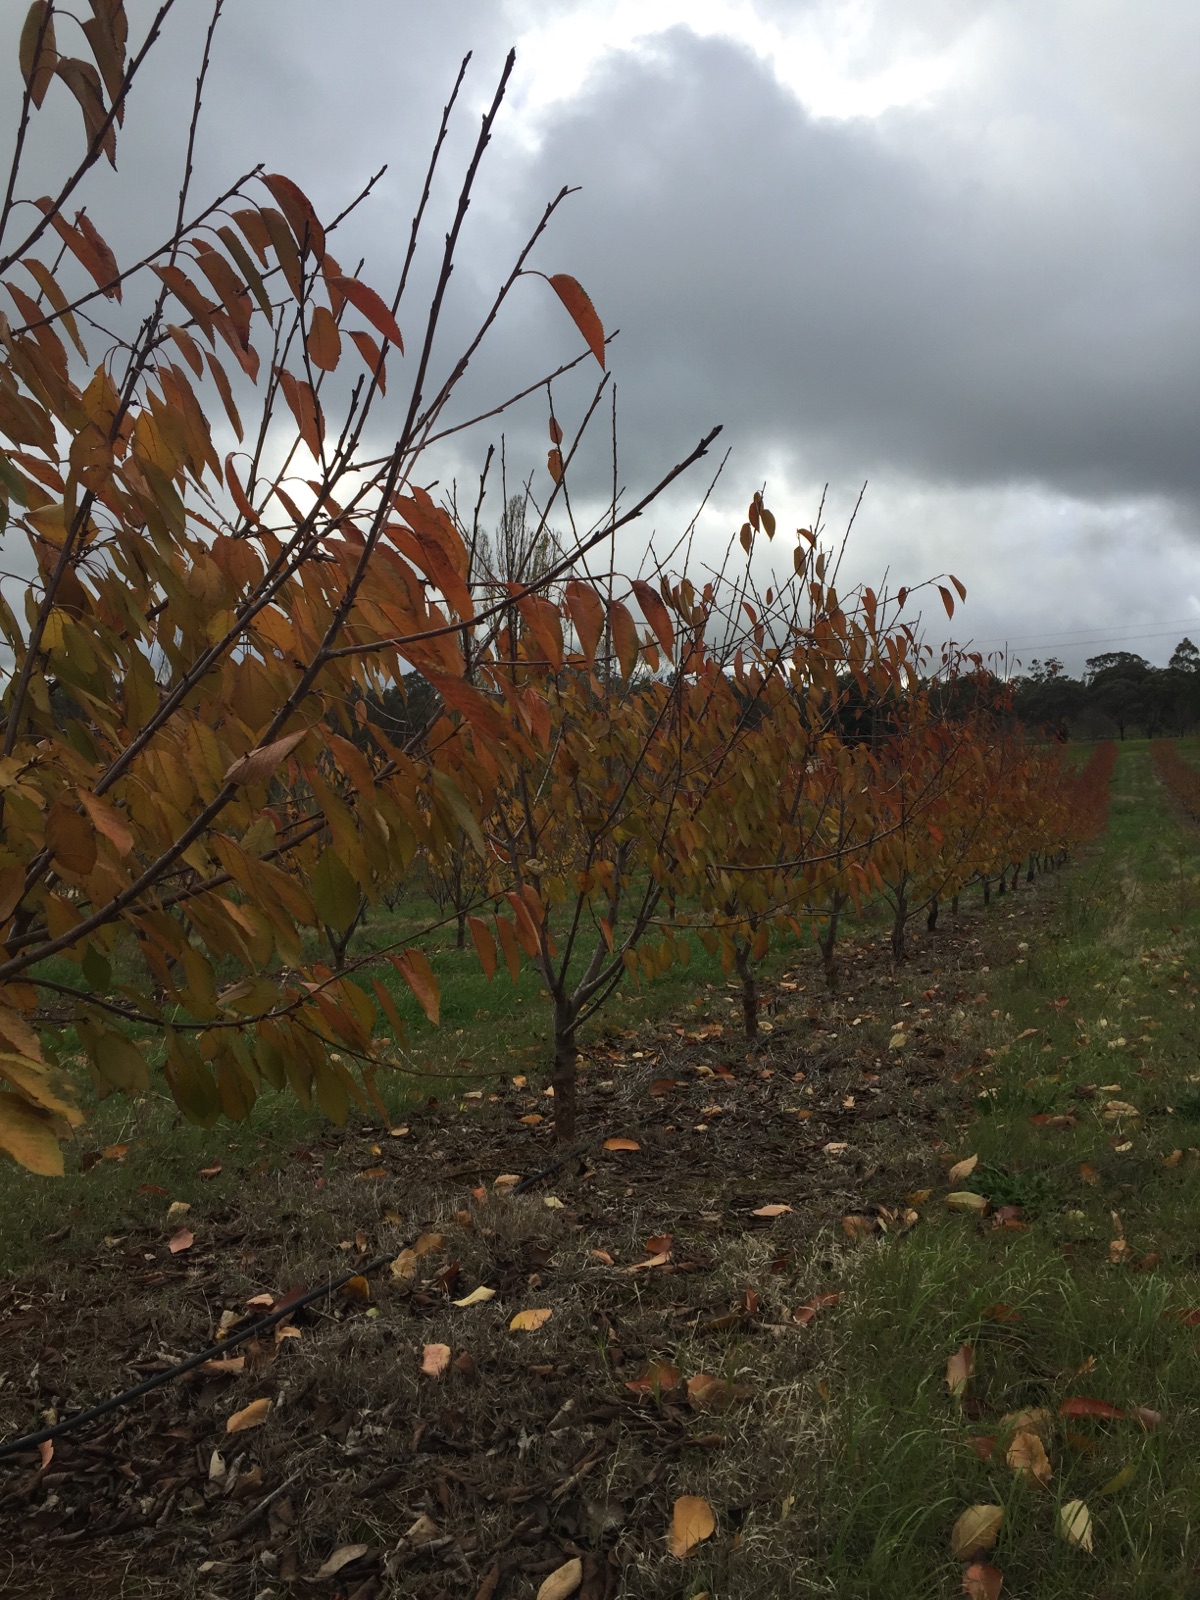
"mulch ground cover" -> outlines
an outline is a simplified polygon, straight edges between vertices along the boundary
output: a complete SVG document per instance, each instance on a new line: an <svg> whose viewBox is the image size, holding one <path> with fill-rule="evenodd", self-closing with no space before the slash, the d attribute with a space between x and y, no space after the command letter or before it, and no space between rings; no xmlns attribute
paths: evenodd
<svg viewBox="0 0 1200 1600"><path fill-rule="evenodd" d="M580 1130L590 1143L560 1166L546 1095L520 1079L412 1112L402 1130L321 1128L305 1148L269 1151L222 1204L167 1216L160 1231L113 1237L90 1259L55 1258L63 1239L46 1240L43 1264L0 1288L0 1437L17 1438L175 1365L286 1295L397 1251L397 1263L283 1319L273 1330L79 1431L0 1465L0 1525L8 1529L0 1591L32 1596L329 1597L496 1598L788 1593L786 1574L821 1555L820 1462L827 1453L820 1367L836 1347L837 1304L862 1238L920 1225L908 1196L938 1180L941 1140L978 1088L984 1053L971 1043L968 1013L987 1004L987 969L1012 958L1051 913L1055 885L1048 880L924 935L898 973L877 933L846 945L834 994L807 962L764 987L763 1033L746 1043L736 990L700 992L692 1015L590 1045L581 1073ZM719 1528L690 1563L670 1554L672 1505L686 1493L720 1506Z"/></svg>

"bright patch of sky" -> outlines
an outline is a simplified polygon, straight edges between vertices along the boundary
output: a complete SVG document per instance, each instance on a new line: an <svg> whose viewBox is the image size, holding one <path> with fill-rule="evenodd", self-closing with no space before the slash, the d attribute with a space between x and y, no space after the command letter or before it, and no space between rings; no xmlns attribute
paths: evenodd
<svg viewBox="0 0 1200 1600"><path fill-rule="evenodd" d="M811 116L831 119L876 118L891 110L926 106L970 71L979 47L979 27L966 25L937 41L917 28L881 28L878 5L864 1L766 7L742 0L608 0L551 15L535 0L513 0L508 15L517 30L518 71L512 104L517 126L510 130L530 146L537 145L546 116L579 94L596 65L609 53L652 51L655 38L680 25L702 38L731 38L752 52Z"/></svg>

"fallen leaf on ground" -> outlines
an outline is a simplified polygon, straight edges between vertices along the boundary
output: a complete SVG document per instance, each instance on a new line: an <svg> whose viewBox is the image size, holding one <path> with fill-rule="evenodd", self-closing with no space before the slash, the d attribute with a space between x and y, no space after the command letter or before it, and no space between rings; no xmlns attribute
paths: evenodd
<svg viewBox="0 0 1200 1600"><path fill-rule="evenodd" d="M439 1343L423 1345L422 1372L431 1377L438 1378L447 1370L451 1356L451 1346Z"/></svg>
<svg viewBox="0 0 1200 1600"><path fill-rule="evenodd" d="M1123 1419L1126 1413L1120 1408L1104 1400L1082 1397L1072 1397L1063 1401L1059 1409L1059 1415L1065 1418L1094 1417L1112 1420Z"/></svg>
<svg viewBox="0 0 1200 1600"><path fill-rule="evenodd" d="M1137 1465L1132 1463L1126 1465L1101 1487L1095 1492L1103 1497L1119 1492L1130 1485L1137 1478L1138 1470Z"/></svg>
<svg viewBox="0 0 1200 1600"><path fill-rule="evenodd" d="M185 1227L177 1231L170 1240L168 1247L172 1254L178 1254L189 1250L194 1242L194 1236L191 1230Z"/></svg>
<svg viewBox="0 0 1200 1600"><path fill-rule="evenodd" d="M244 1431L263 1425L271 1407L271 1401L265 1397L252 1402L227 1418L225 1429L227 1433Z"/></svg>
<svg viewBox="0 0 1200 1600"><path fill-rule="evenodd" d="M967 1438L965 1442L981 1461L987 1462L992 1458L996 1447L996 1441L994 1437L987 1435L972 1435Z"/></svg>
<svg viewBox="0 0 1200 1600"><path fill-rule="evenodd" d="M756 1217L772 1219L791 1212L792 1206L781 1203L770 1203L755 1209L752 1213Z"/></svg>
<svg viewBox="0 0 1200 1600"><path fill-rule="evenodd" d="M1063 1503L1059 1510L1058 1529L1060 1536L1070 1544L1091 1554L1093 1547L1092 1519L1084 1501L1076 1499Z"/></svg>
<svg viewBox="0 0 1200 1600"><path fill-rule="evenodd" d="M670 1251L666 1250L644 1261L626 1267L624 1271L629 1274L666 1265L670 1259Z"/></svg>
<svg viewBox="0 0 1200 1600"><path fill-rule="evenodd" d="M973 1347L969 1344L964 1344L947 1360L945 1382L950 1395L955 1398L961 1398L965 1395L973 1369Z"/></svg>
<svg viewBox="0 0 1200 1600"><path fill-rule="evenodd" d="M673 1236L670 1232L651 1236L646 1239L644 1247L649 1254L659 1254L672 1248L673 1242Z"/></svg>
<svg viewBox="0 0 1200 1600"><path fill-rule="evenodd" d="M635 1393L645 1393L673 1389L680 1381L680 1370L668 1361L657 1361L649 1364L643 1374L635 1379L626 1381L625 1387Z"/></svg>
<svg viewBox="0 0 1200 1600"><path fill-rule="evenodd" d="M739 1401L750 1398L752 1391L746 1386L733 1383L725 1379L702 1373L694 1375L687 1383L688 1400L694 1409L725 1410Z"/></svg>
<svg viewBox="0 0 1200 1600"><path fill-rule="evenodd" d="M1006 1414L1001 1420L1000 1429L1013 1432L1021 1431L1035 1434L1044 1440L1053 1423L1052 1413L1046 1408L1028 1408Z"/></svg>
<svg viewBox="0 0 1200 1600"><path fill-rule="evenodd" d="M838 1303L841 1297L840 1293L827 1293L815 1297L806 1302L795 1310L792 1314L792 1321L801 1326L805 1326L812 1321L819 1310Z"/></svg>
<svg viewBox="0 0 1200 1600"><path fill-rule="evenodd" d="M508 1325L511 1331L535 1331L541 1328L553 1315L552 1309L546 1308L535 1308L521 1311L515 1314Z"/></svg>
<svg viewBox="0 0 1200 1600"><path fill-rule="evenodd" d="M612 1137L604 1141L603 1146L604 1150L632 1152L641 1150L640 1143L628 1137Z"/></svg>
<svg viewBox="0 0 1200 1600"><path fill-rule="evenodd" d="M1100 1181L1100 1174L1097 1168L1090 1163L1084 1162L1079 1165L1079 1176L1084 1183L1090 1186L1097 1186Z"/></svg>
<svg viewBox="0 0 1200 1600"><path fill-rule="evenodd" d="M463 1308L487 1302L495 1298L497 1292L494 1288L480 1286L462 1298L454 1300L453 1304L457 1307Z"/></svg>
<svg viewBox="0 0 1200 1600"><path fill-rule="evenodd" d="M689 1555L696 1546L711 1536L715 1529L715 1520L712 1509L707 1500L697 1496L682 1496L674 1502L669 1544L671 1554L681 1559Z"/></svg>
<svg viewBox="0 0 1200 1600"><path fill-rule="evenodd" d="M856 1214L849 1214L842 1217L842 1229L847 1238L852 1242L857 1243L873 1235L875 1231L875 1222L873 1218Z"/></svg>
<svg viewBox="0 0 1200 1600"><path fill-rule="evenodd" d="M978 1154L973 1154L950 1167L947 1177L950 1182L958 1182L970 1175L978 1165L979 1159Z"/></svg>
<svg viewBox="0 0 1200 1600"><path fill-rule="evenodd" d="M583 1564L581 1558L575 1557L553 1571L544 1579L537 1592L537 1600L566 1600L580 1588L583 1575Z"/></svg>
<svg viewBox="0 0 1200 1600"><path fill-rule="evenodd" d="M1138 1406L1133 1409L1132 1415L1146 1431L1152 1431L1160 1426L1162 1422L1162 1416L1160 1412L1147 1407Z"/></svg>
<svg viewBox="0 0 1200 1600"><path fill-rule="evenodd" d="M978 1215L982 1215L988 1210L989 1202L985 1197L971 1191L956 1191L947 1195L945 1201L946 1206L953 1211Z"/></svg>
<svg viewBox="0 0 1200 1600"><path fill-rule="evenodd" d="M997 1302L984 1310L983 1317L987 1320L998 1323L1014 1323L1021 1320L1021 1313L1006 1302Z"/></svg>
<svg viewBox="0 0 1200 1600"><path fill-rule="evenodd" d="M359 1303L368 1303L371 1299L371 1287L367 1278L361 1274L354 1274L341 1287L340 1293L347 1299Z"/></svg>
<svg viewBox="0 0 1200 1600"><path fill-rule="evenodd" d="M518 1174L501 1174L493 1181L493 1189L503 1191L511 1190L521 1183L522 1179Z"/></svg>
<svg viewBox="0 0 1200 1600"><path fill-rule="evenodd" d="M369 1554L372 1547L366 1544L349 1544L337 1548L315 1574L315 1579L326 1579L334 1576L345 1567Z"/></svg>
<svg viewBox="0 0 1200 1600"><path fill-rule="evenodd" d="M972 1564L964 1571L962 1590L969 1600L999 1600L1003 1586L1003 1571L990 1564L977 1562Z"/></svg>
<svg viewBox="0 0 1200 1600"><path fill-rule="evenodd" d="M190 1211L191 1207L189 1202L173 1201L168 1208L166 1215L167 1222L170 1223L185 1215Z"/></svg>
<svg viewBox="0 0 1200 1600"><path fill-rule="evenodd" d="M991 1549L995 1544L1004 1521L1004 1509L998 1504L976 1504L965 1510L955 1522L951 1535L951 1552L956 1559L967 1560L979 1551Z"/></svg>
<svg viewBox="0 0 1200 1600"><path fill-rule="evenodd" d="M1016 1473L1044 1487L1048 1486L1054 1473L1041 1440L1035 1432L1019 1431L1013 1437L1008 1447L1006 1458L1008 1465Z"/></svg>
<svg viewBox="0 0 1200 1600"><path fill-rule="evenodd" d="M429 1543L440 1536L440 1530L437 1524L428 1516L423 1514L417 1518L404 1535L405 1542L415 1546L421 1546Z"/></svg>

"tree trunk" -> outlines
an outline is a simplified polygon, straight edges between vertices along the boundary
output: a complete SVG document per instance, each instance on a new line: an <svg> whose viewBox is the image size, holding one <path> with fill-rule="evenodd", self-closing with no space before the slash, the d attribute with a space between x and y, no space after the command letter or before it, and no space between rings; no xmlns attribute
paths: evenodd
<svg viewBox="0 0 1200 1600"><path fill-rule="evenodd" d="M456 930L455 949L460 950L465 949L466 941L466 934L467 912L461 908L456 914Z"/></svg>
<svg viewBox="0 0 1200 1600"><path fill-rule="evenodd" d="M739 940L735 940L735 966L742 983L742 1002L745 1037L748 1039L756 1038L758 1031L758 991L752 964L750 946Z"/></svg>
<svg viewBox="0 0 1200 1600"><path fill-rule="evenodd" d="M951 907L952 914L956 917L959 913L959 896L957 891L952 898Z"/></svg>
<svg viewBox="0 0 1200 1600"><path fill-rule="evenodd" d="M1032 884L1035 880L1035 864L1037 860L1036 853L1032 852L1030 854L1026 876L1026 882Z"/></svg>
<svg viewBox="0 0 1200 1600"><path fill-rule="evenodd" d="M983 902L985 906L989 906L991 897L991 887L989 878L985 876L981 879L983 894Z"/></svg>
<svg viewBox="0 0 1200 1600"><path fill-rule="evenodd" d="M839 922L843 899L840 895L835 895L831 908L827 927L824 936L820 941L825 981L829 990L836 988L837 972L834 954Z"/></svg>
<svg viewBox="0 0 1200 1600"><path fill-rule="evenodd" d="M894 962L899 963L906 958L906 942L905 938L908 910L907 895L901 892L897 897L891 939L891 947Z"/></svg>
<svg viewBox="0 0 1200 1600"><path fill-rule="evenodd" d="M937 924L939 912L939 901L935 894L930 901L926 921L927 931L931 932L935 931Z"/></svg>
<svg viewBox="0 0 1200 1600"><path fill-rule="evenodd" d="M554 1092L554 1129L556 1139L561 1142L572 1140L576 1132L577 1101L576 1044L575 1034L577 1015L573 1007L563 1001L555 1001L554 1057L551 1082Z"/></svg>

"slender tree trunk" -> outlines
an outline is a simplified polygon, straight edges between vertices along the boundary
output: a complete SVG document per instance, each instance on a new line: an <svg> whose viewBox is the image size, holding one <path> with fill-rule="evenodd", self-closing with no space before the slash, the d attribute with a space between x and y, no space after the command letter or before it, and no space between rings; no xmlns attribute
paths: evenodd
<svg viewBox="0 0 1200 1600"><path fill-rule="evenodd" d="M456 914L456 931L455 948L462 951L466 944L466 933L467 913L465 909L459 909Z"/></svg>
<svg viewBox="0 0 1200 1600"><path fill-rule="evenodd" d="M926 921L926 927L929 932L935 931L937 924L939 912L939 903L938 898L935 894L930 901Z"/></svg>
<svg viewBox="0 0 1200 1600"><path fill-rule="evenodd" d="M983 894L983 902L985 906L989 906L991 898L991 887L989 878L985 876L981 879Z"/></svg>
<svg viewBox="0 0 1200 1600"><path fill-rule="evenodd" d="M952 898L951 905L951 911L954 916L957 917L959 913L959 896L957 891Z"/></svg>
<svg viewBox="0 0 1200 1600"><path fill-rule="evenodd" d="M891 946L894 962L899 963L906 958L906 927L908 912L907 892L901 891L897 896L891 939Z"/></svg>
<svg viewBox="0 0 1200 1600"><path fill-rule="evenodd" d="M836 987L837 971L834 955L841 909L844 902L842 895L835 894L833 900L825 933L820 942L825 980L828 989L832 990Z"/></svg>
<svg viewBox="0 0 1200 1600"><path fill-rule="evenodd" d="M1032 884L1035 879L1035 866L1037 859L1036 853L1031 851L1026 874L1026 882Z"/></svg>
<svg viewBox="0 0 1200 1600"><path fill-rule="evenodd" d="M744 1029L747 1039L753 1039L758 1034L758 990L753 968L750 946L739 940L735 940L735 966L742 983L742 1000Z"/></svg>
<svg viewBox="0 0 1200 1600"><path fill-rule="evenodd" d="M554 1025L554 1055L551 1081L554 1092L554 1129L556 1139L562 1143L575 1138L577 1111L576 1031L577 1011L568 1001L556 999Z"/></svg>

